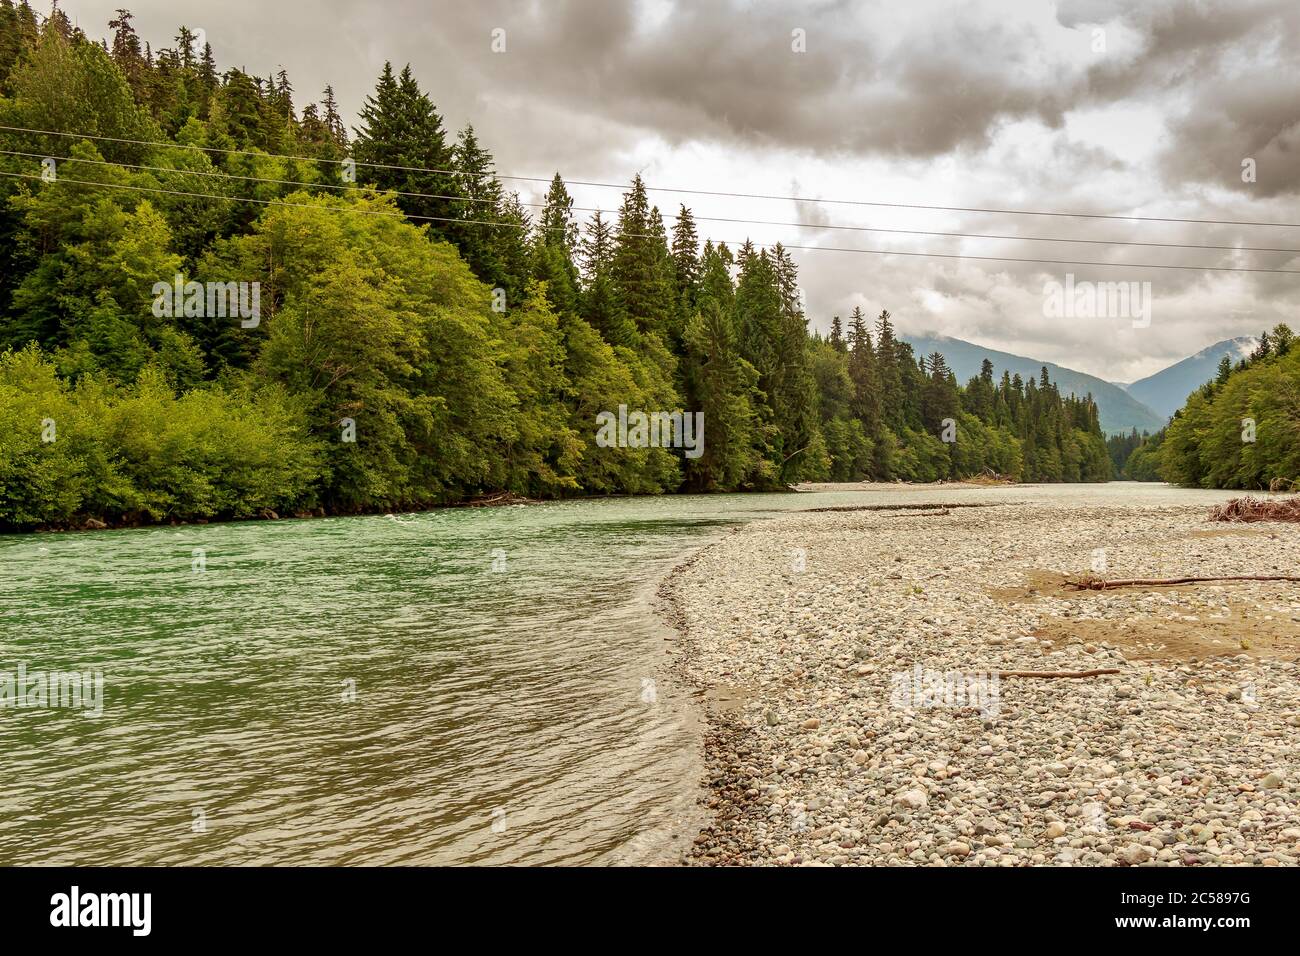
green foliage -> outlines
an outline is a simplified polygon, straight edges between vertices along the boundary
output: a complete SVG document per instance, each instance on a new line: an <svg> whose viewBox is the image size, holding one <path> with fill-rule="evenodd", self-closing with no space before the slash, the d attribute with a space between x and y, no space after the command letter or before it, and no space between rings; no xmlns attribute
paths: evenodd
<svg viewBox="0 0 1300 956"><path fill-rule="evenodd" d="M281 390L251 387L197 389L178 397L163 372L150 366L129 386L116 385L104 375L84 376L74 385L58 375L53 363L34 347L0 354L0 528L16 529L73 523L88 517L124 522L253 517L265 509L290 510L311 505L318 447L307 436L298 405Z"/></svg>
<svg viewBox="0 0 1300 956"><path fill-rule="evenodd" d="M1191 395L1185 407L1169 423L1158 446L1136 463L1147 469L1152 459L1160 476L1169 481L1199 487L1265 489L1277 484L1291 488L1300 476L1300 351L1292 347L1290 329L1282 325L1262 335L1260 345L1252 356Z"/></svg>
<svg viewBox="0 0 1300 956"><path fill-rule="evenodd" d="M1128 480L1152 482L1163 480L1160 473L1161 459L1161 448L1167 431L1163 429L1155 435L1135 448L1125 461L1122 476Z"/></svg>
<svg viewBox="0 0 1300 956"><path fill-rule="evenodd" d="M1151 436L1145 432L1140 435L1135 427L1129 434L1120 434L1108 436L1106 440L1107 451L1111 459L1113 473L1120 478L1128 478L1127 469L1129 461L1135 452L1151 441Z"/></svg>
<svg viewBox="0 0 1300 956"><path fill-rule="evenodd" d="M157 137L157 128L147 112L137 104L123 71L103 48L78 36L66 36L52 16L43 26L37 41L26 44L7 82L13 91L14 105L1 113L4 124L36 130L73 131L124 140L148 140ZM67 142L60 137L24 133L17 148L49 156L64 156ZM129 142L109 142L103 147L106 158L118 162L140 163L145 147Z"/></svg>
<svg viewBox="0 0 1300 956"><path fill-rule="evenodd" d="M110 139L0 133L3 148L59 157L57 181L0 180L0 523L4 527L249 517L265 510L348 512L434 505L504 491L539 497L781 488L802 480L935 480L992 472L1035 480L1105 480L1112 468L1090 399L1062 398L1050 381L993 380L991 367L962 389L938 353L918 361L883 311L874 326L855 308L846 336L837 319L829 341L808 333L794 263L784 248L701 244L690 209L679 207L670 235L640 176L629 185L614 224L599 212L580 229L565 182L555 174L536 219L496 178L491 154L468 124L453 145L411 70L386 64L349 143L332 89L298 109L289 76L218 70L211 50L182 25L171 46L151 48L136 36L129 11L117 11L104 45L89 40L58 10L40 24L26 4L0 0L0 123ZM629 411L703 414L702 447L606 447L597 440L599 415ZM208 291L241 282L260 290L256 322L206 307L160 307L175 283ZM1268 380L1269 395L1230 398L1273 421L1287 415L1285 381ZM1258 476L1263 456L1288 454L1272 434L1231 466ZM1267 339L1256 364L1284 360L1291 335L1279 329ZM41 169L31 158L6 156L0 166L31 177ZM45 421L54 422L56 441L42 441Z"/></svg>
<svg viewBox="0 0 1300 956"><path fill-rule="evenodd" d="M374 94L368 97L360 113L360 123L352 147L359 182L375 184L379 189L422 194L399 197L399 203L403 211L428 223L433 235L448 237L455 235L454 221L464 217L458 184L478 159L468 160L465 168L453 172L453 149L446 141L441 117L427 95L420 88L408 64L395 76L391 63L385 63Z"/></svg>
<svg viewBox="0 0 1300 956"><path fill-rule="evenodd" d="M723 490L769 483L773 469L764 466L755 447L755 404L762 398L757 389L757 373L738 353L731 318L711 296L691 318L685 330L688 371L696 406L704 415L706 443L699 458L687 462L688 479L693 488L703 491Z"/></svg>
<svg viewBox="0 0 1300 956"><path fill-rule="evenodd" d="M609 345L583 318L570 314L561 317L566 352L565 371L570 390L568 402L570 429L584 441L574 474L579 488L594 494L636 493L658 493L675 488L680 480L677 461L662 448L603 448L596 445L595 421L600 412L616 413L620 403L635 408L650 408L648 395L633 370L639 360L629 349Z"/></svg>

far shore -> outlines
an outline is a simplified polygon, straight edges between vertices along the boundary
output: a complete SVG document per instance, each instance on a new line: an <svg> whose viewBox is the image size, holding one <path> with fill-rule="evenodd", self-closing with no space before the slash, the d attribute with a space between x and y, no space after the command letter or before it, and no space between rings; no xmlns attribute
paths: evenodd
<svg viewBox="0 0 1300 956"><path fill-rule="evenodd" d="M263 509L256 514L243 517L219 516L189 519L150 519L139 516L110 520L100 516L82 517L73 522L42 525L30 528L0 528L0 535L15 534L78 532L254 522L269 520L301 520L398 514L423 514L450 509L502 507L582 500L608 500L638 497L667 497L702 493L683 491L654 495L585 495L540 499L507 492L495 492L451 502L400 507L382 506L352 510L330 510L322 507L282 514L270 509ZM740 492L716 492L703 494L779 494L818 490L821 486L805 485ZM897 482L880 487L908 486L913 487L966 484L960 481L947 481L919 485ZM851 488L856 486L827 484L828 488ZM861 487L874 487L871 482L861 483Z"/></svg>
<svg viewBox="0 0 1300 956"><path fill-rule="evenodd" d="M1113 483L1094 486L917 487L838 485L807 490L879 490L883 505L905 489L907 501L934 502L933 510L881 509L790 513L740 527L680 565L660 587L676 629L680 675L706 702L704 806L713 816L681 861L694 865L1295 865L1300 862L1300 773L1290 744L1300 724L1300 588L1289 582L1235 581L1077 592L1064 585L1067 578L1133 579L1287 573L1300 566L1300 524L1271 522L1239 524L1207 521L1209 507L1242 493ZM974 507L944 509L941 501L955 490Z"/></svg>
<svg viewBox="0 0 1300 956"><path fill-rule="evenodd" d="M18 534L76 532L252 522L270 520L306 520L310 519L424 513L453 508L479 508L543 504L544 500L503 492L470 498L454 502L410 508L377 507L350 511L331 511L320 507L282 515L271 509L264 509L257 514L244 517L217 517L182 520L176 519L149 520L136 518L108 521L101 517L83 518L74 523L40 526L29 529L0 529L0 534Z"/></svg>
<svg viewBox="0 0 1300 956"><path fill-rule="evenodd" d="M506 492L490 493L452 502L402 507L381 506L352 510L330 510L321 507L281 514L271 509L263 509L256 514L243 517L220 516L188 519L150 519L139 516L108 520L102 516L82 517L72 522L47 524L28 528L0 528L0 535L101 531L143 528L238 523L272 520L300 520L397 514L419 514L451 509L536 505L562 501L618 499L636 497L667 497L702 494L774 494L829 491L861 491L897 489L1017 487L1023 484L1015 481L976 479L954 479L928 483L894 482L805 482L783 488L730 492L669 492L662 495L592 495L539 499ZM1109 482L1100 484L1133 484L1129 482ZM1237 492L1266 495L1262 492Z"/></svg>

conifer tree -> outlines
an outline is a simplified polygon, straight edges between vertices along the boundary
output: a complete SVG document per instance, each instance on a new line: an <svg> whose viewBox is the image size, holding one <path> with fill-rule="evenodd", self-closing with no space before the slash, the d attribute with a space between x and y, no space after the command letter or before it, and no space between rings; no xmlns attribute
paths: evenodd
<svg viewBox="0 0 1300 956"><path fill-rule="evenodd" d="M323 121L336 146L340 149L345 149L348 145L348 136L339 111L334 90L331 85L327 85L322 94Z"/></svg>
<svg viewBox="0 0 1300 956"><path fill-rule="evenodd" d="M882 420L897 434L904 426L906 412L903 391L903 373L900 367L899 353L890 314L887 310L883 310L877 319L875 363L877 371Z"/></svg>
<svg viewBox="0 0 1300 956"><path fill-rule="evenodd" d="M535 224L517 195L503 191L472 125L449 147L436 110L410 73L386 66L358 122L359 189L301 190L290 205L239 206L225 198L279 198L293 190L273 178L344 185L348 143L332 88L297 112L287 72L228 70L220 80L211 49L182 27L175 45L156 51L135 35L126 10L111 21L111 45L89 40L60 13L39 27L27 3L0 0L0 86L17 126L107 134L101 152L82 143L70 147L91 182L137 188L111 192L59 182L13 191L0 219L0 343L31 350L0 358L0 440L16 434L12 383L42 382L75 404L71 380L92 375L107 388L145 389L183 453L134 484L89 488L87 502L151 499L138 513L190 515L156 504L214 446L240 466L200 475L182 499L195 515L246 515L253 502L343 510L413 506L505 489L533 495L773 488L805 478L933 480L990 471L1039 480L1103 480L1115 469L1151 478L1161 466L1179 480L1257 485L1268 476L1295 474L1293 364L1300 361L1284 325L1269 331L1253 358L1226 365L1164 434L1106 447L1093 398L1063 395L1045 371L1025 382L985 364L963 389L939 352L918 360L884 311L873 329L859 308L845 325L835 316L828 339L809 331L793 260L784 248L700 242L691 210L681 206L670 235L639 176L624 196L616 229L599 213L580 230L565 182L555 175ZM149 282L182 272L199 280L258 277L265 323L251 331L225 316L158 317L149 307ZM593 416L622 404L648 412L678 410L705 414L704 453L697 459L667 448L604 448L594 441ZM77 466L60 458L61 465L0 501L0 527L17 520L12 501L48 508ZM255 474L263 491L233 494L228 504L193 503L234 475ZM306 171L283 157L166 150L167 144L294 153L314 158ZM0 132L5 146L60 154L69 144ZM1259 415L1262 440L1243 455L1234 420ZM121 443L106 451L91 440L85 461L130 458ZM335 439L344 416L361 424L355 449ZM960 441L946 446L935 433L949 417L959 425ZM204 189L212 198L147 193L158 186ZM224 438L194 427L234 414ZM505 314L487 307L488 291L506 290ZM24 469L55 460L21 448ZM174 172L136 170L146 156ZM366 184L405 194L377 198ZM126 140L162 141L156 150Z"/></svg>
<svg viewBox="0 0 1300 956"><path fill-rule="evenodd" d="M538 232L540 240L546 244L558 248L571 263L576 253L578 238L578 228L573 216L573 201L561 176L557 171L553 177L544 200L543 211L539 221Z"/></svg>
<svg viewBox="0 0 1300 956"><path fill-rule="evenodd" d="M877 437L881 426L881 406L880 385L871 336L865 317L860 307L855 307L850 318L848 369L853 386L852 412L861 423L867 436Z"/></svg>
<svg viewBox="0 0 1300 956"><path fill-rule="evenodd" d="M558 171L553 178L547 192L534 243L534 276L546 283L546 296L559 313L577 311L579 279L575 258L578 247L578 227L572 212L573 201Z"/></svg>
<svg viewBox="0 0 1300 956"><path fill-rule="evenodd" d="M841 352L847 352L847 346L844 337L841 319L837 314L832 318L829 342L834 349Z"/></svg>
<svg viewBox="0 0 1300 956"><path fill-rule="evenodd" d="M441 117L425 93L421 91L408 64L395 76L390 62L385 64L373 94L368 96L359 116L360 125L355 131L352 153L357 165L358 182L371 184L380 189L423 194L398 197L398 206L419 224L427 224L430 237L453 239L458 218L458 199L451 147L447 145Z"/></svg>
<svg viewBox="0 0 1300 956"><path fill-rule="evenodd" d="M682 204L673 231L672 249L673 269L679 305L684 314L690 314L696 306L700 273L699 242L693 217L690 210Z"/></svg>
<svg viewBox="0 0 1300 956"><path fill-rule="evenodd" d="M771 387L772 404L781 433L781 456L777 466L781 479L788 483L800 480L820 465L816 459L824 455L817 426L818 413L816 392L808 355L809 342L806 318L802 309L797 280L797 270L787 251L778 243L771 252L772 272L779 303L779 314L775 347L778 363Z"/></svg>
<svg viewBox="0 0 1300 956"><path fill-rule="evenodd" d="M453 149L454 191L460 197L456 203L457 222L449 230L451 237L476 275L491 286L496 287L504 284L504 264L498 258L502 247L494 233L507 227L494 225L500 221L503 198L502 188L495 175L492 156L479 142L472 125L468 123L459 135L457 144Z"/></svg>
<svg viewBox="0 0 1300 956"><path fill-rule="evenodd" d="M212 97L216 94L220 81L212 48L210 43L205 42L202 52L197 73L198 79L197 87L199 106L198 115L205 119L208 117Z"/></svg>
<svg viewBox="0 0 1300 956"><path fill-rule="evenodd" d="M590 219L580 246L582 265L582 290L580 298L581 315L610 345L628 347L634 344L636 334L635 325L628 316L617 290L613 275L615 240L612 230L599 210Z"/></svg>
<svg viewBox="0 0 1300 956"><path fill-rule="evenodd" d="M757 379L756 372L736 354L734 332L729 318L715 299L707 297L688 324L685 336L687 347L686 360L692 395L691 409L703 413L705 442L699 458L686 460L687 481L697 491L710 491L741 487L750 476L755 464L751 446L753 421L751 395Z"/></svg>
<svg viewBox="0 0 1300 956"><path fill-rule="evenodd" d="M939 436L943 429L945 420L955 420L958 412L958 397L957 388L942 354L935 350L928 358L924 388L921 398L922 420L925 431L930 435Z"/></svg>
<svg viewBox="0 0 1300 956"><path fill-rule="evenodd" d="M502 198L496 219L499 225L478 227L488 230L489 254L497 269L494 288L504 289L509 308L521 301L532 274L532 259L529 239L531 228L531 218L516 192L512 192Z"/></svg>
<svg viewBox="0 0 1300 956"><path fill-rule="evenodd" d="M111 53L114 61L125 76L137 100L146 99L148 87L148 73L139 37L131 24L133 16L128 10L118 8L116 18L109 21L109 27L113 30ZM11 0L5 0L5 5L12 9ZM0 64L0 77L6 73ZM15 17L15 30L17 25Z"/></svg>
<svg viewBox="0 0 1300 956"><path fill-rule="evenodd" d="M637 174L623 200L619 215L611 273L626 314L640 332L665 332L671 329L672 319L676 312L668 264L670 260L662 219L650 206L646 189L641 177Z"/></svg>

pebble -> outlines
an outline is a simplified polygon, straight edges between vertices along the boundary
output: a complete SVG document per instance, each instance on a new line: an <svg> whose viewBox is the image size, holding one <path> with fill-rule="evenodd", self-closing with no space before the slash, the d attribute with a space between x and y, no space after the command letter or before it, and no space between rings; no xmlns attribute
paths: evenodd
<svg viewBox="0 0 1300 956"><path fill-rule="evenodd" d="M713 817L686 860L705 865L1296 866L1300 861L1300 789L1292 785L1300 752L1300 667L1294 659L1247 655L1233 641L1217 656L1161 657L1161 623L1221 620L1229 604L1248 603L1286 621L1300 617L1300 599L1286 582L1241 582L1221 587L1070 592L1040 586L1023 600L996 594L1056 575L1089 573L1095 552L1103 548L1111 577L1252 574L1300 565L1300 529L1279 526L1276 537L1205 522L1204 492L1075 486L1067 496L1049 486L882 489L873 501L982 503L938 518L875 510L787 514L741 526L676 570L662 589L682 630L680 673L694 687L744 688L741 705L709 712L705 734L707 804ZM1006 670L1078 670L1116 666L1119 675L1073 680L987 678ZM1093 626L1088 639L1041 645L1037 635L1050 619ZM964 675L984 697L945 700L945 675ZM1136 649L1106 636L1137 622L1153 641ZM809 571L790 573L790 554L802 550Z"/></svg>

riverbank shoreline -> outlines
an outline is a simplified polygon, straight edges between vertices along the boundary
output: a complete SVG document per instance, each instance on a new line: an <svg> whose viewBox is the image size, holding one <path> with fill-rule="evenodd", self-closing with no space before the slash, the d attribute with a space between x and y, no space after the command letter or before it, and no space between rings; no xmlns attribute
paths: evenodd
<svg viewBox="0 0 1300 956"><path fill-rule="evenodd" d="M1065 576L1100 572L1115 579L1252 573L1294 568L1300 555L1300 527L1267 522L1243 526L1206 521L1211 494L1149 486L1099 491L1012 486L962 490L962 500L979 506L948 510L862 509L781 515L732 530L675 567L658 588L664 615L679 633L675 665L705 701L703 806L713 815L681 860L689 865L1294 865L1300 861L1300 751L1288 742L1300 724L1300 595L1285 582L1202 583L1175 588L1074 592L1059 587ZM1079 679L993 677L1012 671L1071 672L1118 671ZM956 674L983 693L951 698L941 676ZM933 694L912 694L934 675Z"/></svg>
<svg viewBox="0 0 1300 956"><path fill-rule="evenodd" d="M30 528L0 528L0 535L50 534L233 524L267 521L298 520L389 515L393 516L430 513L450 509L501 507L544 504L546 501L508 493L499 493L480 496L451 503L394 511L385 506L355 511L329 511L319 508L282 515L271 509L264 509L257 514L244 517L216 517L185 520L169 519L150 521L137 519L108 521L95 517L82 518L76 523L42 525Z"/></svg>
<svg viewBox="0 0 1300 956"><path fill-rule="evenodd" d="M0 528L0 535L49 534L249 523L270 520L306 520L328 518L361 517L391 514L395 516L425 514L454 509L543 505L571 501L596 501L644 498L666 498L704 494L797 494L829 489L838 491L853 487L876 488L870 481L852 484L803 483L795 486L739 492L710 492L676 491L658 495L636 494L583 495L542 499L528 497L509 492L490 493L452 502L400 508L395 511L388 505L351 511L332 511L319 507L282 515L271 509L263 509L256 514L243 517L213 516L208 518L143 520L138 517L109 521L100 516L84 516L73 522L60 522L21 528L9 527ZM915 488L960 487L987 487L997 484L1016 484L1012 482L993 483L986 481L945 480L931 483L914 483L896 482L882 487Z"/></svg>

